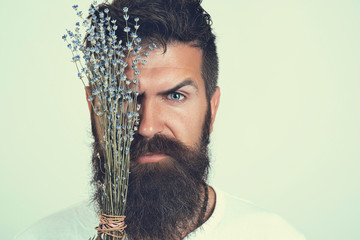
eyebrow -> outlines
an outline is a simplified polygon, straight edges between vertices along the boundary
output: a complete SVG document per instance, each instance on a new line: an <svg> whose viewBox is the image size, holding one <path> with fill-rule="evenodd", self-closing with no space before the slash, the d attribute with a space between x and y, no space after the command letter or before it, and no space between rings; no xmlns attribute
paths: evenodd
<svg viewBox="0 0 360 240"><path fill-rule="evenodd" d="M165 95L176 91L185 86L191 86L195 88L196 92L198 91L198 87L196 83L191 79L187 79L185 80L174 87L170 89L163 91L157 94L160 95Z"/></svg>
<svg viewBox="0 0 360 240"><path fill-rule="evenodd" d="M174 87L170 89L163 91L160 92L156 95L166 95L176 91L185 86L191 86L195 88L195 89L197 93L199 89L197 84L191 79L187 79L185 80ZM146 93L144 92L140 94L139 93L138 100L140 103L144 97Z"/></svg>

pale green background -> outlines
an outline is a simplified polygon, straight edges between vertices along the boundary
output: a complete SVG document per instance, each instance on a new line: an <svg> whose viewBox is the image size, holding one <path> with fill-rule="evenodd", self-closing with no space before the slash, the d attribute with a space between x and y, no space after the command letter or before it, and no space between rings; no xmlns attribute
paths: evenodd
<svg viewBox="0 0 360 240"><path fill-rule="evenodd" d="M360 188L360 148L360 107L360 2L355 0L263 0L205 0L203 4L213 17L220 56L220 84L222 93L221 104L212 138L213 160L212 182L224 189L281 215L310 239L336 240L343 239L360 239ZM70 54L61 37L67 27L72 27L77 18L70 6L76 3L85 11L88 7L88 1L75 2L71 0L51 1L39 0L23 1L3 1L0 8L1 31L0 44L1 99L0 186L0 221L1 239L11 239L15 233L48 214L87 198L89 194L88 182L90 178L89 121L84 92L81 83L76 77L75 67L70 61Z"/></svg>

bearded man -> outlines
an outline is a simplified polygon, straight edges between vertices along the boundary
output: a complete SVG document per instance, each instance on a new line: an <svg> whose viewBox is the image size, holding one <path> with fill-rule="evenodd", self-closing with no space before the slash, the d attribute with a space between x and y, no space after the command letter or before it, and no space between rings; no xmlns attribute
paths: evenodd
<svg viewBox="0 0 360 240"><path fill-rule="evenodd" d="M211 239L272 240L299 240L304 238L278 216L264 211L247 202L234 197L206 184L209 167L208 145L219 103L220 91L217 85L218 71L218 60L214 34L211 28L211 18L200 5L201 0L116 0L112 3L102 5L100 9L108 8L111 19L116 19L120 27L123 23L122 10L124 6L129 7L132 15L141 18L141 38L144 43L156 42L160 47L151 53L148 62L141 70L139 90L139 100L141 104L139 128L131 145L131 160L129 186L126 210L127 238L134 240ZM44 219L21 235L19 239L87 239L93 236L98 220L94 211L85 204L81 204ZM104 163L98 159L106 161L100 140L100 132L94 112L89 104L92 122L92 132L94 137L93 164L93 184L104 181ZM95 202L100 203L101 194L97 191L94 196Z"/></svg>

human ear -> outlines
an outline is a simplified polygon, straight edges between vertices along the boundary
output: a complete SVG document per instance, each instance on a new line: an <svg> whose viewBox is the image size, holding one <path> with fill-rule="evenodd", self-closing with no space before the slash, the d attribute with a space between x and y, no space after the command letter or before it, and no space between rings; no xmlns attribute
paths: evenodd
<svg viewBox="0 0 360 240"><path fill-rule="evenodd" d="M217 87L212 96L210 102L211 116L210 133L211 133L213 129L213 125L215 120L216 115L219 104L220 98L220 89L221 88Z"/></svg>

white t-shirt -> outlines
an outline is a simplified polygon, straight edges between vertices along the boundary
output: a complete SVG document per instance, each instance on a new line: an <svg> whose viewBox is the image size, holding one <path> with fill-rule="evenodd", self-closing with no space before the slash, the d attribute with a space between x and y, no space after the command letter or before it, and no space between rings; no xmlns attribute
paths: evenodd
<svg viewBox="0 0 360 240"><path fill-rule="evenodd" d="M187 236L185 240L217 240L221 239L230 240L305 240L304 236L299 233L279 216L259 208L247 201L237 198L215 188L216 196L216 203L214 211L210 218L199 228ZM87 240L96 235L96 230L93 228L98 225L98 218L91 204L82 203L51 215L39 221L14 238L17 240L78 240L82 239Z"/></svg>

